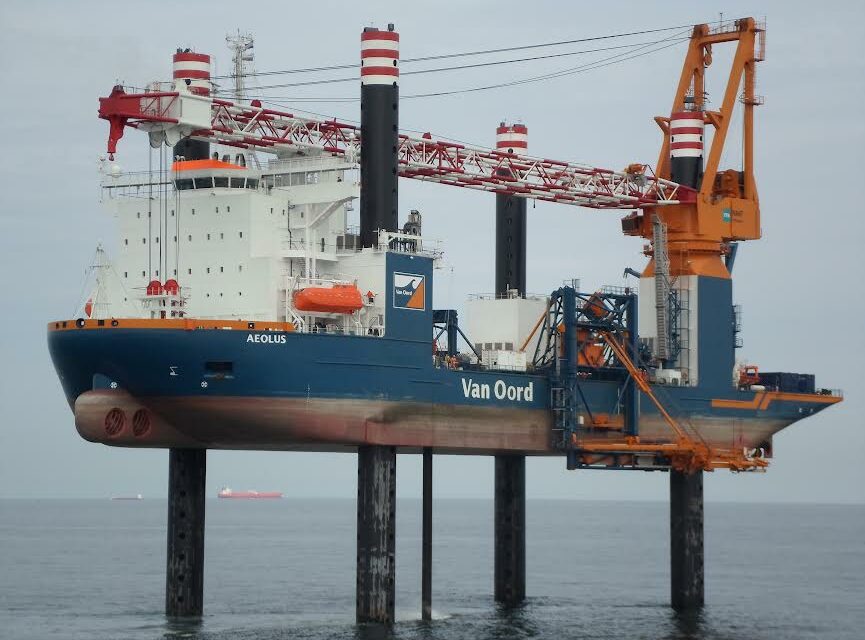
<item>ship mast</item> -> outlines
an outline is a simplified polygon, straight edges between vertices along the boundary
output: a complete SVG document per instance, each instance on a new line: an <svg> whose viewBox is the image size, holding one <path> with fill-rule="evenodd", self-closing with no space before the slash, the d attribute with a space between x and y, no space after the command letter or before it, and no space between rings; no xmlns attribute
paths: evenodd
<svg viewBox="0 0 865 640"><path fill-rule="evenodd" d="M254 54L253 50L254 46L254 40L252 35L248 33L241 33L239 29L234 35L226 35L226 42L229 49L232 53L234 88L234 97L236 103L247 103L245 92L245 77L252 74L253 70Z"/></svg>
<svg viewBox="0 0 865 640"><path fill-rule="evenodd" d="M245 79L254 76L254 39L251 33L241 33L239 29L234 35L226 35L226 43L232 54L234 89L234 98L235 104L249 104ZM251 149L247 152L256 167L260 169L260 163L255 150Z"/></svg>

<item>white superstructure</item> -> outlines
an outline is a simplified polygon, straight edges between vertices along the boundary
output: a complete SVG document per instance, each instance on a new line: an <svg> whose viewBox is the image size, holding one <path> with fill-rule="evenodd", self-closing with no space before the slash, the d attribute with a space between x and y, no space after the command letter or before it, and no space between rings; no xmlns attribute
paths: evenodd
<svg viewBox="0 0 865 640"><path fill-rule="evenodd" d="M140 297L150 282L176 279L182 289L189 292L186 315L198 317L261 320L285 320L285 291L291 278L338 278L338 253L347 245L353 249L354 236L346 233L348 211L359 190L353 164L332 156L287 158L273 162L263 171L246 167L242 153L215 160L176 162L160 181L158 173L108 175L103 182L103 198L116 218L120 242L112 262L123 291L112 291L110 315L129 315L141 310Z"/></svg>

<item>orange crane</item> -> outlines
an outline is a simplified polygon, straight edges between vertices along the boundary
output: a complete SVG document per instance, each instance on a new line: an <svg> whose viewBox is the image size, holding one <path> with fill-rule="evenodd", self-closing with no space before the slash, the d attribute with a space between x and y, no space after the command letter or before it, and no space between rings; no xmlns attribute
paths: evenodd
<svg viewBox="0 0 865 640"><path fill-rule="evenodd" d="M754 174L753 131L753 109L764 101L755 94L755 65L765 59L765 27L749 17L713 29L704 24L694 27L671 109L672 114L689 109L714 130L702 178L694 201L660 206L646 205L642 211L623 218L622 225L625 234L653 240L652 222L656 216L666 225L671 275L701 275L728 276L720 257L728 254L732 242L757 239L761 237L759 201ZM722 102L718 110L706 110L705 73L713 58L713 45L735 42L736 48ZM742 170L731 169L721 170L719 166L737 99L741 102L743 110L742 148L743 152ZM671 179L671 117L655 117L664 137L656 168L658 179ZM654 261L647 266L645 276L653 273ZM652 255L651 246L646 253Z"/></svg>

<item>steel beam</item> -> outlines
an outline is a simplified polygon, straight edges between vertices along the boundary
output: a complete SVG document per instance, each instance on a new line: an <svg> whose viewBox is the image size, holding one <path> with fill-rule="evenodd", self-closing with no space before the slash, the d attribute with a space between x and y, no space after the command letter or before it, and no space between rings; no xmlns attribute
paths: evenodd
<svg viewBox="0 0 865 640"><path fill-rule="evenodd" d="M422 576L421 580L422 602L422 620L431 620L432 570L432 535L433 499L433 455L431 447L425 447L423 451L422 526Z"/></svg>
<svg viewBox="0 0 865 640"><path fill-rule="evenodd" d="M201 617L203 609L204 540L205 512L206 449L169 449L169 474L167 540L166 588L165 611L168 617Z"/></svg>
<svg viewBox="0 0 865 640"><path fill-rule="evenodd" d="M673 608L679 610L700 609L704 603L703 471L699 471L691 474L671 470L670 477L671 604Z"/></svg>
<svg viewBox="0 0 865 640"><path fill-rule="evenodd" d="M371 622L390 624L394 623L395 597L395 531L396 451L395 447L373 446L360 446L358 450L357 546L356 601L356 619L358 623Z"/></svg>
<svg viewBox="0 0 865 640"><path fill-rule="evenodd" d="M496 455L495 460L494 537L494 595L496 601L507 606L519 605L525 598L525 455Z"/></svg>

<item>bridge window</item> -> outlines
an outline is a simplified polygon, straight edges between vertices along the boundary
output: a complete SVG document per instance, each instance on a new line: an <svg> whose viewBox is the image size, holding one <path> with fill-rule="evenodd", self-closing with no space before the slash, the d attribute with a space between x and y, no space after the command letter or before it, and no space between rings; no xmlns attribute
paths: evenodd
<svg viewBox="0 0 865 640"><path fill-rule="evenodd" d="M195 178L195 188L200 189L208 189L213 187L213 178L208 176L209 177L203 177Z"/></svg>
<svg viewBox="0 0 865 640"><path fill-rule="evenodd" d="M229 177L214 177L214 183L215 187L220 188L225 188L229 186Z"/></svg>

